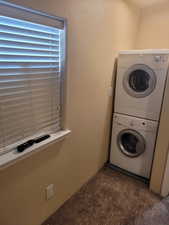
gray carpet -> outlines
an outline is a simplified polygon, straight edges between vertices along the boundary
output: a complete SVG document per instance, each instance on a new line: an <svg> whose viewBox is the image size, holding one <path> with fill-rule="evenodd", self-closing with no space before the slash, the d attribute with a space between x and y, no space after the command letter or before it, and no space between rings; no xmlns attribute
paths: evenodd
<svg viewBox="0 0 169 225"><path fill-rule="evenodd" d="M124 175L118 172L108 169L103 169L92 179L86 184L74 195L58 210L46 221L42 225L125 225L136 223L135 218L140 218L139 215L142 215L144 211L151 208L152 206L160 201L159 197L150 192L145 184L133 178ZM139 220L136 225L141 225ZM158 225L163 225L165 224L158 223Z"/></svg>
<svg viewBox="0 0 169 225"><path fill-rule="evenodd" d="M160 202L155 204L151 209L147 210L141 215L135 218L133 222L130 223L130 225L169 225L169 198L167 198Z"/></svg>

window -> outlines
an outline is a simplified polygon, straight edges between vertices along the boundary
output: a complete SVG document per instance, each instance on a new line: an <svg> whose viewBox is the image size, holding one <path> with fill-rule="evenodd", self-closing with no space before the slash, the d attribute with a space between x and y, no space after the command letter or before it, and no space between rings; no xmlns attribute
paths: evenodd
<svg viewBox="0 0 169 225"><path fill-rule="evenodd" d="M0 155L9 152L18 145L31 138L46 134L52 134L62 130L63 96L63 88L65 68L65 37L66 33L65 26L65 19L47 15L44 13L21 7L4 1L0 1L0 128Z"/></svg>

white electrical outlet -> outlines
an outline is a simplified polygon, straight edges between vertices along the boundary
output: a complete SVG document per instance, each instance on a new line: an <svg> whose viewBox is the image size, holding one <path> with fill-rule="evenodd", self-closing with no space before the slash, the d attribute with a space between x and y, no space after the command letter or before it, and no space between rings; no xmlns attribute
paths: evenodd
<svg viewBox="0 0 169 225"><path fill-rule="evenodd" d="M51 199L54 195L54 184L51 184L47 186L46 189L46 198L47 200Z"/></svg>
<svg viewBox="0 0 169 225"><path fill-rule="evenodd" d="M111 97L113 96L113 87L110 86L108 89L108 96Z"/></svg>

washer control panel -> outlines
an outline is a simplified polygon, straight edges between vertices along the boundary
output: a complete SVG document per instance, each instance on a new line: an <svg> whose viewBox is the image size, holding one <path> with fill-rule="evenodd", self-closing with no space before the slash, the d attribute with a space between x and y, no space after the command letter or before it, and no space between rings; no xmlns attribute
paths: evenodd
<svg viewBox="0 0 169 225"><path fill-rule="evenodd" d="M131 129L142 130L151 131L155 131L157 129L158 123L159 122L147 120L146 119L138 118L130 116L114 113L116 114L114 114L113 123L124 128Z"/></svg>

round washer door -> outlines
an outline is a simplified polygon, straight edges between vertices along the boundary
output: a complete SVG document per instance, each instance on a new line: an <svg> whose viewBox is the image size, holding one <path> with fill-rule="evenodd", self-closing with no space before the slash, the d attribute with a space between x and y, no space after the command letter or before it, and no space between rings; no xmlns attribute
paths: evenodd
<svg viewBox="0 0 169 225"><path fill-rule="evenodd" d="M145 145L145 140L142 135L137 132L137 131L129 129L125 129L127 130L123 130L118 134L117 141L118 146L121 152L125 155L132 158L135 157L137 157L144 153L146 144Z"/></svg>
<svg viewBox="0 0 169 225"><path fill-rule="evenodd" d="M156 84L156 75L154 71L149 67L145 65L141 64L137 64L135 65L134 65L128 69L124 76L123 82L123 86L126 91L130 96L138 98L142 98L147 96L151 94L155 88Z"/></svg>

